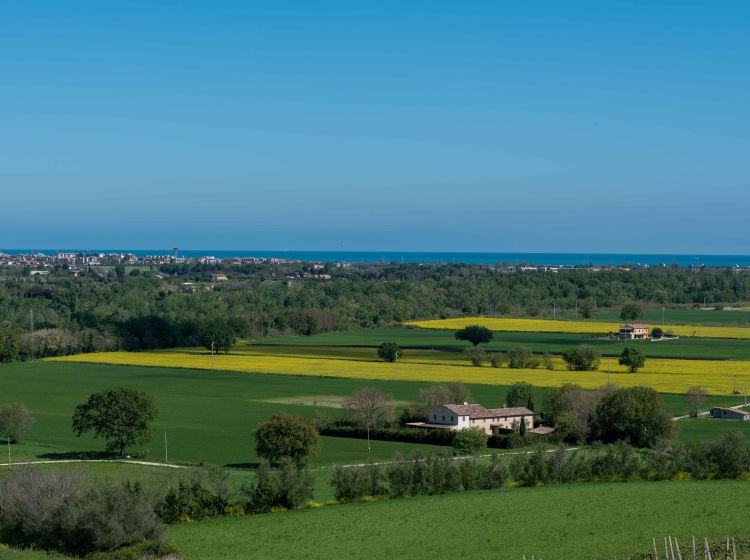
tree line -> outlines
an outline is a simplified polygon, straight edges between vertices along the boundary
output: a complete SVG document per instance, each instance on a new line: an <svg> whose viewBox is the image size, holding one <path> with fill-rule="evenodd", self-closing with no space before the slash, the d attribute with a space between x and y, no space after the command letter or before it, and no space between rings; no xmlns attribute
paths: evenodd
<svg viewBox="0 0 750 560"><path fill-rule="evenodd" d="M503 269L480 265L442 265L391 264L344 267L325 266L331 280L306 279L303 272L311 267L305 264L263 264L233 265L222 263L211 265L164 265L145 272L85 272L75 278L62 269L45 276L28 276L28 271L5 269L0 286L0 361L114 349L148 349L213 343L219 349L226 349L233 339L289 333L308 335L332 330L377 327L420 318L517 313L535 316L552 307L580 310L583 316L599 307L612 307L634 302L663 305L731 303L750 300L750 274L731 270L673 268L585 270L564 270L557 272L506 273ZM226 273L227 282L211 283L211 274Z"/></svg>

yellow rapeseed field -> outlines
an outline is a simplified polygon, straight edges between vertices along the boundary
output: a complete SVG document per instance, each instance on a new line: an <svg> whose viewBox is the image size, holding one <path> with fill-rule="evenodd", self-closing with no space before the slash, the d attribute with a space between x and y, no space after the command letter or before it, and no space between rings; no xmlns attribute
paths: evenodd
<svg viewBox="0 0 750 560"><path fill-rule="evenodd" d="M406 324L428 329L458 329L471 325L480 325L496 331L571 333L605 334L618 331L622 323L590 321L573 321L538 319L511 318L473 317L436 320L415 321ZM735 339L750 339L750 328L745 327L684 325L659 325L653 324L648 326L652 329L659 326L666 332L685 337L722 338Z"/></svg>
<svg viewBox="0 0 750 560"><path fill-rule="evenodd" d="M214 369L242 372L387 380L401 380L474 383L504 385L519 381L525 381L538 386L557 386L564 383L576 383L589 388L595 388L610 381L620 386L646 385L666 393L683 393L692 386L702 386L712 394L730 394L735 386L742 393L750 389L750 361L722 361L667 359L648 359L644 369L635 374L628 374L616 359L602 360L599 372L572 372L564 369L559 358L555 358L555 370L492 368L487 365L479 368L454 361L441 361L435 358L433 353L426 352L422 362L417 351L410 351L410 360L397 364L357 359L318 357L311 355L284 355L284 350L264 348L254 351L249 347L240 353L214 356ZM211 369L211 357L203 351L184 351L154 352L117 352L86 354L49 359L59 361L205 369Z"/></svg>

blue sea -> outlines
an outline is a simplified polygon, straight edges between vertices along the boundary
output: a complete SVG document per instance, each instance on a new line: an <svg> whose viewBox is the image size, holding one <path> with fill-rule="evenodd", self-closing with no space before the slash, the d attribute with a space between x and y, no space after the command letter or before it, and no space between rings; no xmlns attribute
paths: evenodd
<svg viewBox="0 0 750 560"><path fill-rule="evenodd" d="M556 266L594 265L598 266L627 264L656 266L677 264L681 266L733 267L750 267L750 255L708 255L625 253L531 253L509 252L434 252L316 251L233 250L207 249L203 250L178 250L178 256L189 258L213 256L219 259L233 257L255 257L274 258L312 262L336 262L365 263L386 262L478 264L492 264L505 263ZM132 253L138 256L153 255L172 255L172 249L86 249L89 253ZM0 249L7 254L30 253L43 253L53 255L61 251L83 252L74 248L54 249Z"/></svg>

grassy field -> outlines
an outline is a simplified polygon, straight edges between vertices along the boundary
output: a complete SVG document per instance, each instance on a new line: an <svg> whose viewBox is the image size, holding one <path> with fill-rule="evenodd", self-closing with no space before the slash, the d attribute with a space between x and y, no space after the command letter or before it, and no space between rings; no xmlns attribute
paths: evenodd
<svg viewBox="0 0 750 560"><path fill-rule="evenodd" d="M188 464L203 462L208 465L243 465L256 463L251 433L255 426L278 410L311 416L318 412L336 416L343 412L337 405L343 398L362 386L376 386L391 394L399 402L412 401L427 383L401 381L253 374L219 371L51 362L30 362L0 365L0 392L3 402L21 400L27 403L37 421L24 443L12 446L13 460L80 458L84 454L90 456L103 449L102 443L89 437L75 438L69 425L74 407L93 391L120 386L139 388L154 396L161 415L155 424L155 437L145 450L148 460L161 460L163 456L163 435L167 431L170 461ZM367 461L366 446L362 440L324 437L316 465ZM468 384L475 401L490 407L505 403L506 385ZM419 446L390 442L373 442L373 457L390 459L395 452L420 448L427 452L443 450L435 446ZM674 415L687 414L688 406L679 394L664 394L663 398ZM713 396L705 406L738 404L739 398ZM535 388L535 401L540 407L544 402L543 388Z"/></svg>
<svg viewBox="0 0 750 560"><path fill-rule="evenodd" d="M703 441L716 440L731 432L739 431L745 435L745 437L750 437L750 422L745 422L730 420L725 420L702 417L698 419L687 419L679 421L680 429L679 436L681 440L688 442L691 441Z"/></svg>
<svg viewBox="0 0 750 560"><path fill-rule="evenodd" d="M482 346L489 351L506 351L523 345L537 352L561 353L570 348L584 343L596 347L603 355L618 356L626 346L635 345L649 357L660 357L730 359L750 360L750 344L742 339L684 338L660 342L638 341L627 342L601 337L594 337L580 333L544 333L496 331L492 342ZM351 346L376 347L384 341L394 341L406 349L449 349L457 352L467 347L468 343L456 340L453 331L447 330L392 327L327 333L310 336L288 336L260 339L252 342L256 344L270 345L346 347Z"/></svg>
<svg viewBox="0 0 750 560"><path fill-rule="evenodd" d="M318 397L349 395L364 384L359 380L265 375L250 375L216 371L131 367L66 363L30 362L0 365L0 393L3 402L22 400L28 405L37 421L24 444L12 446L13 460L79 458L81 454L102 451L103 443L90 437L75 438L71 429L71 416L76 405L86 399L91 392L111 387L124 386L142 389L154 397L161 415L155 424L155 437L144 449L149 460L161 460L164 455L163 436L167 432L170 461L191 464L233 465L240 466L257 462L251 433L255 426L278 410L312 416L317 412L334 415L341 414L341 409L312 406ZM323 437L321 453L316 457L316 465L367 461L367 445L363 440ZM440 447L377 441L373 443L373 458L391 458L396 452L420 448L426 452L439 451ZM415 399L420 383L367 383L381 387L400 400ZM476 397L489 405L503 399L504 389L492 387L477 387ZM299 404L300 396L309 397L308 404Z"/></svg>
<svg viewBox="0 0 750 560"><path fill-rule="evenodd" d="M652 307L644 308L644 321L655 325L661 325L663 320L666 325L672 324L703 325L727 325L750 326L750 308L746 306L735 308L728 306L721 310L717 310L709 306L704 308L670 308ZM600 309L594 312L593 319L599 321L620 322L620 308L613 309ZM580 311L577 316L574 312L567 311L563 312L558 311L557 317L567 319L581 319Z"/></svg>
<svg viewBox="0 0 750 560"><path fill-rule="evenodd" d="M555 370L540 369L524 369L473 367L456 353L419 350L410 350L397 365L378 361L372 350L354 348L332 349L318 349L307 346L295 347L267 346L246 346L237 348L230 354L212 356L204 349L189 349L148 352L114 352L76 355L49 359L54 362L111 364L200 369L217 369L228 371L322 377L353 378L375 381L399 380L429 382L458 382L494 385L508 385L520 380L542 387L558 386L564 383L576 383L588 388L595 388L610 382L624 387L644 385L665 393L683 393L693 386L702 386L714 395L730 395L735 389L742 393L750 389L750 361L732 361L669 359L650 359L638 373L630 374L613 359L604 359L598 372L575 372L566 370L558 357Z"/></svg>
<svg viewBox="0 0 750 560"><path fill-rule="evenodd" d="M551 332L605 334L618 331L623 322L576 321L518 318L467 317L449 319L416 321L407 324L422 328L455 330L470 325L482 325L494 331L535 332ZM664 331L678 336L735 339L750 339L750 328L741 326L668 325L664 325ZM661 325L652 323L648 326L652 328Z"/></svg>
<svg viewBox="0 0 750 560"><path fill-rule="evenodd" d="M467 559L497 558L518 560L524 557L577 559L626 558L632 553L648 550L652 537L675 536L686 543L691 535L717 537L747 534L750 511L750 486L746 482L710 481L701 482L622 483L554 486L541 488L516 488L357 504L174 526L169 529L171 540L189 560L292 558L316 559L349 558L432 560L437 557L456 556Z"/></svg>

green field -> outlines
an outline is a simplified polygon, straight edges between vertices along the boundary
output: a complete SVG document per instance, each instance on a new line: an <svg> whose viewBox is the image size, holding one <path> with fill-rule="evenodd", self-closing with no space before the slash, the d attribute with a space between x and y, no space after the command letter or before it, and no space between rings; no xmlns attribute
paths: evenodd
<svg viewBox="0 0 750 560"><path fill-rule="evenodd" d="M330 346L337 347L356 346L375 347L385 341L395 341L405 348L426 348L463 350L468 343L455 340L453 331L394 327L329 333L310 336L291 336L261 339L252 342L256 344L308 346ZM604 355L618 356L626 346L626 342L600 338L591 338L575 333L537 333L496 331L492 342L482 346L489 351L506 351L523 345L537 352L561 353L570 348L584 343L594 346ZM648 356L705 359L750 359L750 341L734 339L682 338L663 342L629 342L629 346L635 345Z"/></svg>
<svg viewBox="0 0 750 560"><path fill-rule="evenodd" d="M292 558L317 559L348 558L432 560L437 557L455 556L466 559L496 558L517 560L522 558L567 559L627 558L629 554L650 549L651 537L676 536L684 543L692 536L722 537L747 534L750 511L750 484L744 482L711 481L701 482L621 483L554 486L540 488L514 488L328 507L320 509L215 520L204 523L173 526L168 530L171 540L189 560Z"/></svg>
<svg viewBox="0 0 750 560"><path fill-rule="evenodd" d="M746 326L750 324L750 312L746 307L740 310L733 310L727 305L723 310L692 308L666 308L662 311L662 307L648 307L644 309L643 321L656 324L661 324L663 318L666 325L675 324L725 325L723 326L738 325ZM595 312L592 318L601 321L619 321L621 309L602 309ZM567 311L562 314L558 314L558 318L575 319L575 313ZM579 313L578 318L581 318Z"/></svg>
<svg viewBox="0 0 750 560"><path fill-rule="evenodd" d="M336 378L252 374L199 370L44 362L30 362L0 365L0 392L3 402L22 400L29 406L37 421L23 444L12 446L13 460L80 458L87 453L89 457L103 449L102 443L89 437L76 438L72 433L70 419L76 404L85 400L91 392L111 387L126 386L142 389L153 396L161 414L155 425L155 437L143 450L146 459L160 461L164 456L164 432L168 437L169 460L176 463L230 466L251 466L257 462L251 432L256 425L278 410L312 416L318 412L336 416L342 414L341 408L313 406L314 402L335 404L336 398L346 397L361 386L378 386L402 402L413 400L425 383L401 381L370 381ZM362 462L368 459L365 441L353 439L323 437L321 453L314 459L317 465ZM421 449L426 452L441 451L441 447L378 441L373 443L373 458L389 459L398 451ZM469 385L475 401L489 407L504 403L507 386ZM675 415L688 413L688 406L680 395L663 395L667 405ZM736 404L736 397L713 397L706 406ZM542 406L545 391L537 389L534 401Z"/></svg>

